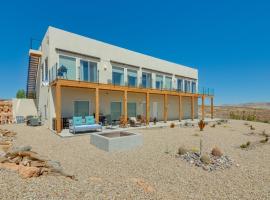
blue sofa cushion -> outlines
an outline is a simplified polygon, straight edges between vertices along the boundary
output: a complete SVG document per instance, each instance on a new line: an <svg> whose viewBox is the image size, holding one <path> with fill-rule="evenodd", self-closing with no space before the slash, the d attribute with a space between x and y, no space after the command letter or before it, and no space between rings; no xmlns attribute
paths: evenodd
<svg viewBox="0 0 270 200"><path fill-rule="evenodd" d="M73 125L76 126L82 125L82 117L73 117Z"/></svg>
<svg viewBox="0 0 270 200"><path fill-rule="evenodd" d="M87 125L91 125L95 124L95 121L94 116L86 116L85 119L85 124Z"/></svg>

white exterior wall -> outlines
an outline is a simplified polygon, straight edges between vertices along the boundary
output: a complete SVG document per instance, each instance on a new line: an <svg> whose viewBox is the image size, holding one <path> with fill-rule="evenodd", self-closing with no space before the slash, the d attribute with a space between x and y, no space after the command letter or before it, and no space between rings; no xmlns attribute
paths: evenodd
<svg viewBox="0 0 270 200"><path fill-rule="evenodd" d="M41 50L42 52L42 58L41 63L44 63L45 58L48 57L48 66L50 70L55 65L59 63L59 54L75 57L77 68L79 65L80 59L85 59L97 62L97 66L99 73L98 81L102 83L108 83L112 78L112 63L117 62L117 66L125 68L125 82L127 79L127 68L136 69L138 74L137 81L138 87L141 83L142 71L152 72L152 85L155 89L155 80L156 74L163 74L164 77L163 86L165 85L165 76L169 76L172 77L172 84L173 88L176 88L177 84L176 78L180 77L181 78L198 82L198 70L192 68L166 61L118 47L88 38L52 27L49 27L42 42ZM52 127L52 120L55 116L54 88L42 84L41 77L41 69L39 69L37 83L38 111L44 119L45 108L45 104L47 108L47 121L50 128ZM69 109L73 108L72 102L75 98L72 96L76 94L76 98L89 98L94 109L94 93L92 92L87 93L83 90L77 89L71 92L66 89L63 89L62 98L62 103L63 116L72 115L73 111ZM107 101L122 100L120 95L114 95L113 92L109 92L111 98L102 98L106 96L102 90L99 98L101 106L100 111L102 113L110 113L109 102ZM169 96L168 100L169 104L168 109L168 119L178 119L178 99L173 97ZM163 120L163 96L159 95L150 95L150 101L154 101L158 102L159 109L158 116L158 120ZM144 95L132 94L128 94L129 96L128 101L137 101L137 113L141 113L141 102L145 101ZM183 100L184 114L184 118L190 118L190 100ZM195 103L195 115L197 115L197 103ZM77 69L77 81L79 78L79 72ZM150 107L150 114L153 106L151 102Z"/></svg>

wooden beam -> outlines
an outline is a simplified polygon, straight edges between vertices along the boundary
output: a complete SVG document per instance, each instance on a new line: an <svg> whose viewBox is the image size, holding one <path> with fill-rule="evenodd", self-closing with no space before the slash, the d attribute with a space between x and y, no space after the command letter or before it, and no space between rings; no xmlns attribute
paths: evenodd
<svg viewBox="0 0 270 200"><path fill-rule="evenodd" d="M95 93L95 119L96 123L99 123L99 88L96 88Z"/></svg>
<svg viewBox="0 0 270 200"><path fill-rule="evenodd" d="M56 131L57 133L61 133L62 127L62 118L61 114L62 110L61 105L61 85L57 84L56 85L55 95L56 99L56 108L55 106L56 114Z"/></svg>
<svg viewBox="0 0 270 200"><path fill-rule="evenodd" d="M150 118L150 94L148 93L146 93L146 124L149 124Z"/></svg>
<svg viewBox="0 0 270 200"><path fill-rule="evenodd" d="M183 96L179 95L179 121L183 120L182 119L182 97Z"/></svg>
<svg viewBox="0 0 270 200"><path fill-rule="evenodd" d="M201 97L202 101L202 106L201 104L202 108L201 106L202 112L201 110L202 114L202 120L206 119L205 118L205 97L203 96Z"/></svg>
<svg viewBox="0 0 270 200"><path fill-rule="evenodd" d="M164 94L164 122L167 122L168 112L168 98L167 94Z"/></svg>
<svg viewBox="0 0 270 200"><path fill-rule="evenodd" d="M191 118L193 122L194 119L194 96L192 96L191 99Z"/></svg>
<svg viewBox="0 0 270 200"><path fill-rule="evenodd" d="M211 119L215 118L214 117L214 100L212 96L211 98Z"/></svg>
<svg viewBox="0 0 270 200"><path fill-rule="evenodd" d="M123 105L124 119L126 123L127 121L128 116L126 115L128 115L127 111L128 113L127 108L127 90L124 91L123 100Z"/></svg>

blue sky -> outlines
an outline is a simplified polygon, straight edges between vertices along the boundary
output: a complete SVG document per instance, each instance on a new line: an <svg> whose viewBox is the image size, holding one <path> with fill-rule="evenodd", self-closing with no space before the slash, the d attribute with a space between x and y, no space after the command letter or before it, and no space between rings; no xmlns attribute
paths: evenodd
<svg viewBox="0 0 270 200"><path fill-rule="evenodd" d="M125 0L105 1L52 1L46 0L41 4L37 1L10 1L1 2L0 13L0 67L1 71L0 78L0 98L13 98L19 88L25 88L26 84L29 45L31 37L41 39L49 25L53 26L136 51L181 64L198 68L199 72L199 85L215 89L216 99L216 104L270 101L270 1L235 1L197 0L159 1L143 0L129 1Z"/></svg>

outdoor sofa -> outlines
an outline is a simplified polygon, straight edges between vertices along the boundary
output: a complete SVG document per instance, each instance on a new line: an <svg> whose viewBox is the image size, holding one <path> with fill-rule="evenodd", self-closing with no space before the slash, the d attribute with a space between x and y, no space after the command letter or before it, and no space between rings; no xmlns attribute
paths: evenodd
<svg viewBox="0 0 270 200"><path fill-rule="evenodd" d="M74 134L80 132L94 131L98 130L102 131L102 125L95 122L95 120L94 116L86 116L84 120L82 117L73 117L72 120L69 120L69 132L70 132Z"/></svg>

